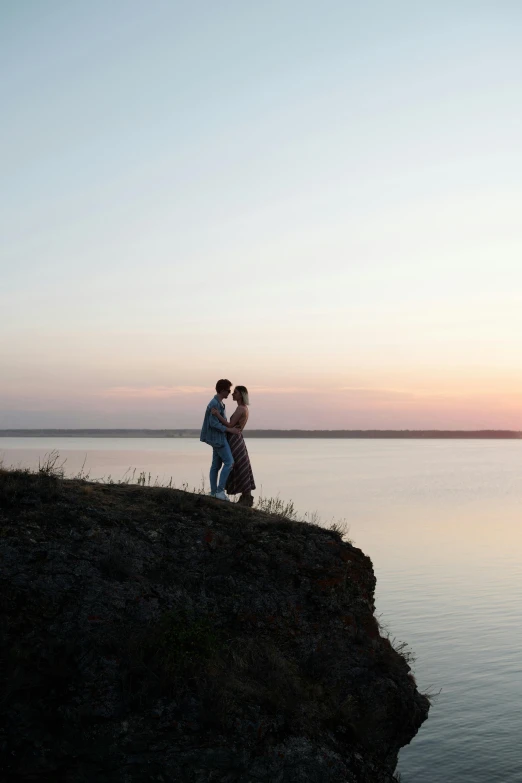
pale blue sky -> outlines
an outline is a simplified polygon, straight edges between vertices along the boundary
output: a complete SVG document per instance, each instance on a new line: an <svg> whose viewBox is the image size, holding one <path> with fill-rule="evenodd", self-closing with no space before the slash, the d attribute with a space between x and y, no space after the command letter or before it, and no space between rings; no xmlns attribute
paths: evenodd
<svg viewBox="0 0 522 783"><path fill-rule="evenodd" d="M0 58L1 152L0 229L2 277L0 296L0 426L196 426L207 390L222 374L254 388L256 426L501 426L522 427L522 218L522 5L518 2L296 2L103 2L0 0Z"/></svg>

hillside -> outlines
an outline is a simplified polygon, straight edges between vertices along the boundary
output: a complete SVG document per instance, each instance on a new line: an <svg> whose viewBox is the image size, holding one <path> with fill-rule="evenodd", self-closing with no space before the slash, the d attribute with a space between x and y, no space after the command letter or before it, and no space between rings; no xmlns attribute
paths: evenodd
<svg viewBox="0 0 522 783"><path fill-rule="evenodd" d="M128 783L136 781L245 783L252 781L339 783L391 783L399 750L413 738L430 709L427 699L418 693L407 662L380 633L374 614L375 579L370 559L335 532L172 489L97 484L20 471L0 471L0 580L2 715L0 734L0 778L6 781L66 781L70 783Z"/></svg>

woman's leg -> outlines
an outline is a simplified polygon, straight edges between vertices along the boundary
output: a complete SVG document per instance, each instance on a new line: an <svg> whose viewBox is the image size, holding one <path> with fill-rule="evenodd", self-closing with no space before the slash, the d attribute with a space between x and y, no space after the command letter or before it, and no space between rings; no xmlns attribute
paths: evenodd
<svg viewBox="0 0 522 783"><path fill-rule="evenodd" d="M253 505L254 499L250 491L242 493L238 502L243 505L247 506L248 507L252 507Z"/></svg>

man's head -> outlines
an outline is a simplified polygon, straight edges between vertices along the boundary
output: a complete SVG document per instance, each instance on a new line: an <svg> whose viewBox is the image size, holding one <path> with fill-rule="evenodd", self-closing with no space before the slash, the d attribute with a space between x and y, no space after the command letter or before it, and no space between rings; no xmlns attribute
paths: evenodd
<svg viewBox="0 0 522 783"><path fill-rule="evenodd" d="M216 384L216 391L221 400L226 399L229 395L231 390L232 384L228 379L219 379Z"/></svg>

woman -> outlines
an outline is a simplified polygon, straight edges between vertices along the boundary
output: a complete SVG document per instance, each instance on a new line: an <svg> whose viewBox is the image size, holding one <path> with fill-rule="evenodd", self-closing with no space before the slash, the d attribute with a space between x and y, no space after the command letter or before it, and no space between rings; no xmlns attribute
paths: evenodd
<svg viewBox="0 0 522 783"><path fill-rule="evenodd" d="M235 495L241 493L239 503L252 507L253 501L252 490L256 489L248 453L242 432L249 418L249 412L248 408L249 402L248 391L245 386L236 386L233 393L232 397L238 405L229 422L220 414L216 407L211 412L223 424L229 427L236 427L241 431L237 434L226 433L234 460L234 465L226 483L226 492L230 495Z"/></svg>

